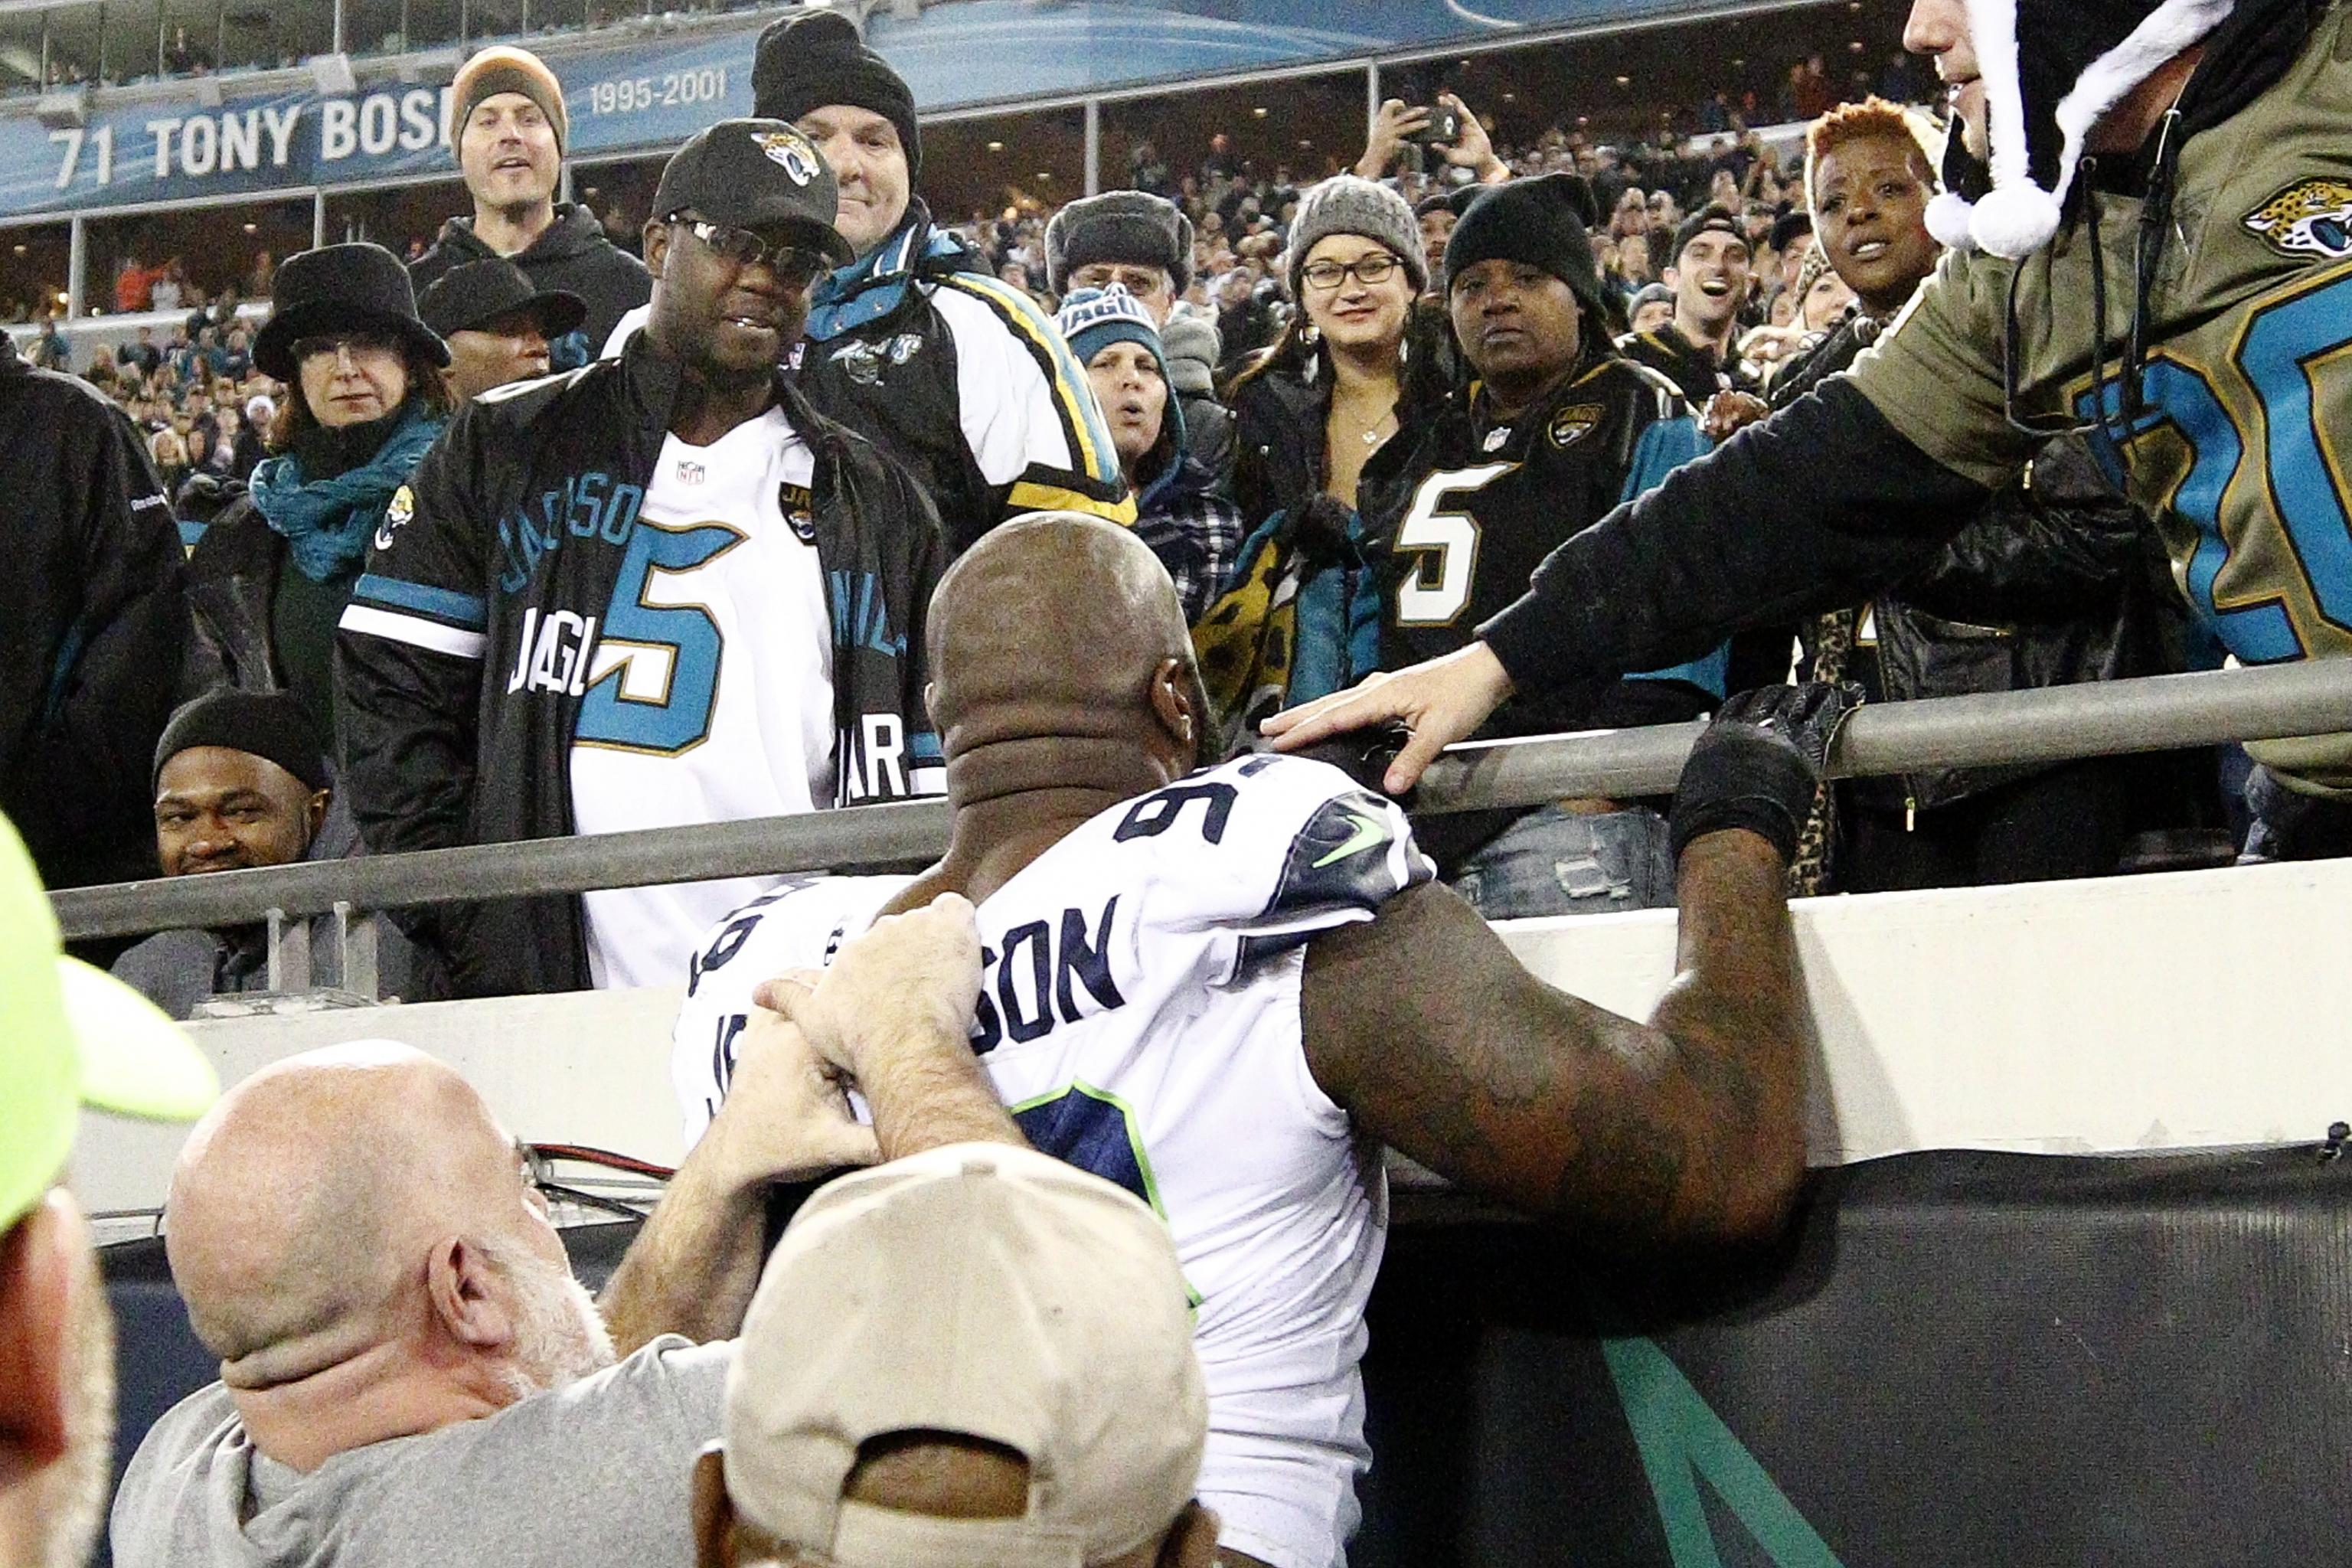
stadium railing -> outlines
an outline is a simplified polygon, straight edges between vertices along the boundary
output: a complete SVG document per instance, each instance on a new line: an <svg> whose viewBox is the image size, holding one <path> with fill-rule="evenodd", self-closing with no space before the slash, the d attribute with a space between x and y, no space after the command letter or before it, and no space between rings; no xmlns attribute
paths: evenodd
<svg viewBox="0 0 2352 1568"><path fill-rule="evenodd" d="M346 989L373 995L375 914L381 910L499 898L566 895L613 888L925 862L943 849L950 816L945 802L930 801L634 832L505 843L66 889L51 895L64 934L77 940L267 922L270 934L271 989L301 990L310 984L310 918L333 915ZM1935 768L2048 761L2352 731L2352 659L2297 664L1866 706L1842 730L1830 756L1833 777L1884 775ZM1694 723L1454 747L1431 769L1411 805L1420 815L1538 804L1572 796L1633 796L1670 793L1700 726Z"/></svg>

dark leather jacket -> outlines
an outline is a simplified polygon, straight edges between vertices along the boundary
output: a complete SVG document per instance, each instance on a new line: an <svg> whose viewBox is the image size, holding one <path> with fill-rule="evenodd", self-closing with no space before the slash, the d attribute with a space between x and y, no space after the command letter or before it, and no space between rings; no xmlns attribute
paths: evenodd
<svg viewBox="0 0 2352 1568"><path fill-rule="evenodd" d="M2170 672L2181 668L2185 621L2164 581L2163 556L2149 519L2117 491L2081 437L2067 437L2047 443L2019 481L2003 489L1918 573L1871 601L1884 700L1896 700L2027 689ZM1934 808L2031 775L2053 764L2021 763L1990 768L1937 770L1849 785L1863 799L1884 809ZM1850 363L1877 336L1874 324L1858 316L1843 324L1776 383L1771 402L1781 406ZM1810 664L1813 626L1804 627Z"/></svg>
<svg viewBox="0 0 2352 1568"><path fill-rule="evenodd" d="M1330 373L1318 350L1276 344L1235 377L1226 395L1234 426L1232 494L1240 508L1244 530L1253 529L1280 510L1304 505L1322 490L1328 471L1324 442L1330 396ZM1416 303L1407 325L1405 364L1398 408L1399 429L1410 431L1438 413L1464 383L1464 369L1443 314Z"/></svg>

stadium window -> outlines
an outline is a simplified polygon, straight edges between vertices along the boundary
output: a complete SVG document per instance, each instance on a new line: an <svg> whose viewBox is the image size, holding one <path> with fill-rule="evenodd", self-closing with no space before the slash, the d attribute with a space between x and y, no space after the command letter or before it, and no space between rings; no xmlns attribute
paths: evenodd
<svg viewBox="0 0 2352 1568"><path fill-rule="evenodd" d="M62 86L97 81L101 43L100 7L95 4L58 7L45 14L47 86Z"/></svg>
<svg viewBox="0 0 2352 1568"><path fill-rule="evenodd" d="M44 15L35 12L10 12L0 15L0 92L12 95L37 91L41 82L41 60L45 26Z"/></svg>
<svg viewBox="0 0 2352 1568"><path fill-rule="evenodd" d="M0 229L0 319L10 323L37 321L43 312L57 310L57 297L67 284L70 243L69 226L60 223Z"/></svg>
<svg viewBox="0 0 2352 1568"><path fill-rule="evenodd" d="M461 181L447 179L381 189L328 193L326 209L326 238L331 244L362 239L383 246L405 260L432 245L443 223L452 216L471 213L471 202Z"/></svg>
<svg viewBox="0 0 2352 1568"><path fill-rule="evenodd" d="M345 42L348 52L354 57L403 54L415 47L409 40L409 0L343 0L345 21Z"/></svg>
<svg viewBox="0 0 2352 1568"><path fill-rule="evenodd" d="M596 216L613 243L635 255L641 250L643 226L649 216L656 185L666 158L655 157L604 163L572 164L574 199Z"/></svg>
<svg viewBox="0 0 2352 1568"><path fill-rule="evenodd" d="M248 298L254 261L259 252L268 251L275 261L310 247L312 205L307 198L148 213L117 218L92 218L88 225L88 306L110 315L135 309L191 310L229 288Z"/></svg>
<svg viewBox="0 0 2352 1568"><path fill-rule="evenodd" d="M329 52L333 45L333 5L305 3L271 8L264 0L225 0L217 30L220 69L285 68L310 56Z"/></svg>
<svg viewBox="0 0 2352 1568"><path fill-rule="evenodd" d="M995 219L1008 207L1055 206L1085 193L1085 118L1083 109L1069 108L925 122L924 195L942 222L965 226L982 215ZM1108 162L1101 169L1106 188L1120 184ZM1042 268L1034 286L1044 288Z"/></svg>
<svg viewBox="0 0 2352 1568"><path fill-rule="evenodd" d="M1308 184L1330 172L1333 158L1351 164L1365 143L1364 78L1360 69L1282 80L1274 93L1264 83L1106 100L1102 112L1101 178L1106 189L1146 184L1173 191L1186 175L1198 177L1215 134L1229 137L1232 154L1276 180L1286 170L1292 185Z"/></svg>

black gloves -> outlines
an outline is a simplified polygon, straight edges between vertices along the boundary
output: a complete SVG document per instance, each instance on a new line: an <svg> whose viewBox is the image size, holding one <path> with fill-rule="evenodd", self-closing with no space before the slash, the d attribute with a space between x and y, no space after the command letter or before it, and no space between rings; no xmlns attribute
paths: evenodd
<svg viewBox="0 0 2352 1568"><path fill-rule="evenodd" d="M1683 769L1670 819L1670 844L1677 858L1692 838L1734 826L1750 829L1770 840L1785 860L1793 860L1801 834L1821 783L1829 746L1841 724L1862 699L1855 685L1809 684L1762 688L1730 698L1699 738Z"/></svg>

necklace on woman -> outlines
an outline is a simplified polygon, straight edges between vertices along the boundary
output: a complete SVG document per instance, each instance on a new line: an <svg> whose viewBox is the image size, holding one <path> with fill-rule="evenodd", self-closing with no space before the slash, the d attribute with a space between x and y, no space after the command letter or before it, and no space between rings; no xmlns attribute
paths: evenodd
<svg viewBox="0 0 2352 1568"><path fill-rule="evenodd" d="M1377 447L1383 437L1383 427L1391 423L1395 412L1391 409L1380 415L1360 430L1360 440L1367 448Z"/></svg>

